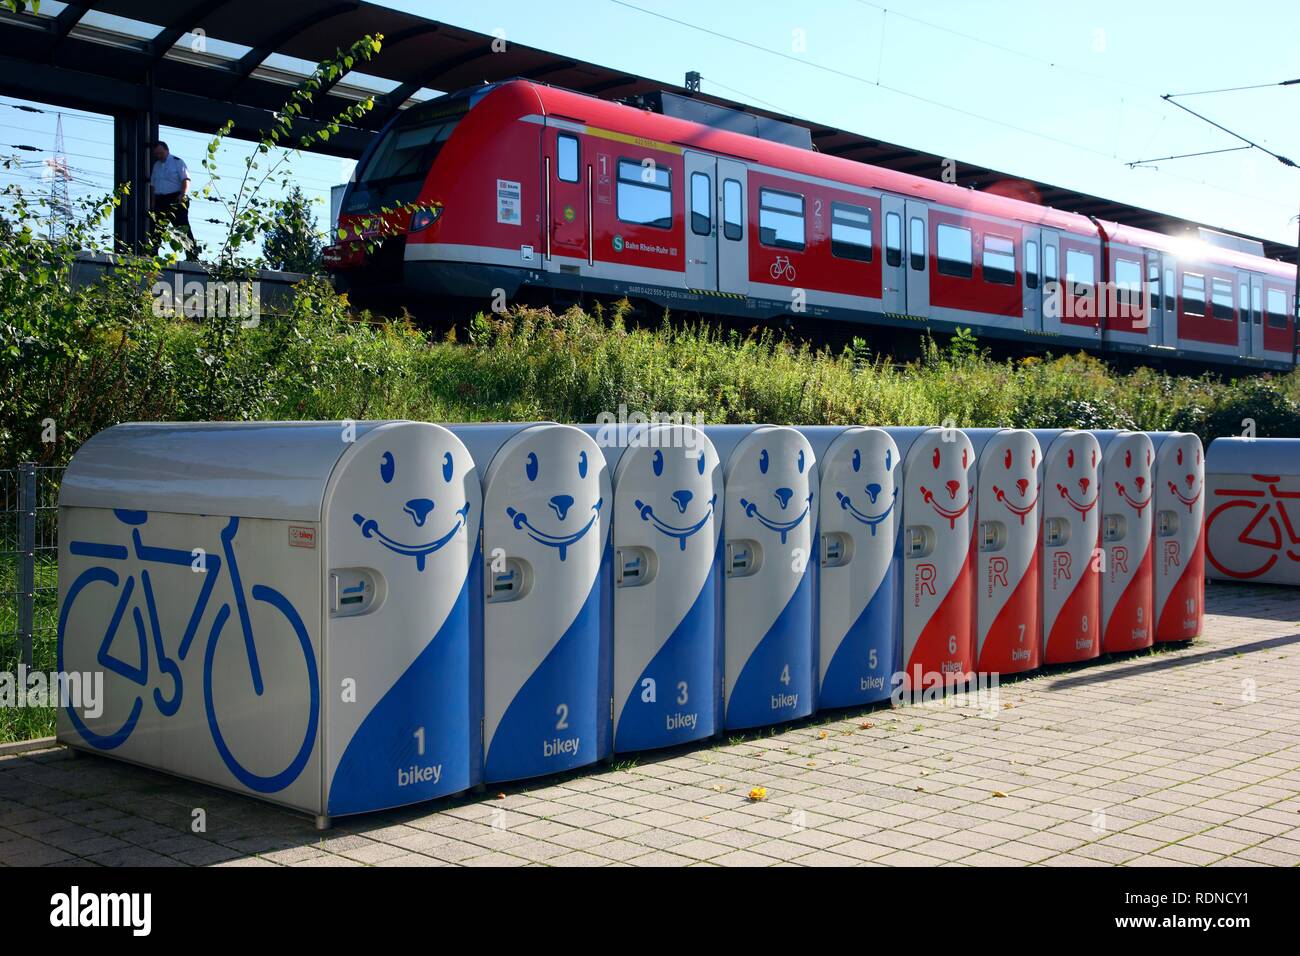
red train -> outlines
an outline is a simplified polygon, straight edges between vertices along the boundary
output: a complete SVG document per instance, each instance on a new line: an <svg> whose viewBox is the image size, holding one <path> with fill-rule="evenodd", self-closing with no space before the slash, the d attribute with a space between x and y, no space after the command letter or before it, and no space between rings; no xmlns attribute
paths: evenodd
<svg viewBox="0 0 1300 956"><path fill-rule="evenodd" d="M339 238L327 251L327 264L343 285L396 285L415 292L490 300L499 289L510 301L536 291L630 296L679 310L769 318L786 315L945 331L967 326L982 337L1014 339L1107 352L1124 351L1257 368L1290 369L1296 362L1295 269L1252 250L1154 233L825 155L800 142L801 128L663 93L649 110L521 80L512 80L439 98L399 113L364 156L341 204ZM382 231L396 234L371 254L357 238L360 225L368 238L379 232L379 210L406 203L428 205L409 215L387 215Z"/></svg>

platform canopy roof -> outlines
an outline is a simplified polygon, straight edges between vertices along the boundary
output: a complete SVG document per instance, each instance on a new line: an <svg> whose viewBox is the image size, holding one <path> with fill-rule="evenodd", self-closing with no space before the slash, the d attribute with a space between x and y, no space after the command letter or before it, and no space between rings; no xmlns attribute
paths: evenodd
<svg viewBox="0 0 1300 956"><path fill-rule="evenodd" d="M269 114L312 66L367 34L384 34L383 50L359 72L348 73L317 100L316 117L325 117L366 96L376 96L377 106L358 126L330 139L323 150L357 157L377 131L395 112L439 93L519 76L615 100L665 89L687 95L686 88L514 43L499 43L495 37L360 0L98 0L65 3L43 0L38 14L0 12L0 90L8 95L105 113L152 113L161 124L208 132L233 119L235 135L250 136L269 123ZM1058 208L1171 234L1193 232L1203 224L957 161L955 174L960 185L1012 194ZM694 91L690 96L809 127L817 150L930 178L939 178L944 168L941 156ZM1293 255L1285 244L1264 242L1267 255Z"/></svg>

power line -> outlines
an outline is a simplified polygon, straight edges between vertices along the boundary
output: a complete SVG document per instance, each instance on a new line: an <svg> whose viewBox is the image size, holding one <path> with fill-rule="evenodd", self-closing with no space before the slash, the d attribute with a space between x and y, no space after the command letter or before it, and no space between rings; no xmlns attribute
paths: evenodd
<svg viewBox="0 0 1300 956"><path fill-rule="evenodd" d="M676 18L621 0L608 0L613 4L727 41L799 64L803 66L871 87L876 88L942 109L1038 138L1109 159L1115 156L1085 145L1026 128L1004 121L922 96L884 83L818 63Z"/></svg>

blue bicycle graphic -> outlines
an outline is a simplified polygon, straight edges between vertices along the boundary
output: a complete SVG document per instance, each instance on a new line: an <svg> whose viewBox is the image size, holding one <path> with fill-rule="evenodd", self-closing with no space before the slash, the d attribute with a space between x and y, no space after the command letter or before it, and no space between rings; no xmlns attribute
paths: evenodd
<svg viewBox="0 0 1300 956"><path fill-rule="evenodd" d="M109 733L93 733L71 706L65 709L69 719L85 741L100 750L111 750L123 744L135 730L145 705L143 692L150 682L150 645L159 671L170 683L170 694L155 686L152 696L154 706L167 718L179 711L184 690L179 664L188 658L222 567L221 556L206 554L203 581L174 659L169 656L159 622L154 586L147 565L191 568L195 557L190 551L146 545L139 530L149 518L145 511L114 510L118 520L132 528L132 550L121 544L74 541L69 546L72 555L125 563L132 555L141 567L123 578L112 566L94 566L82 572L69 587L58 621L58 669L64 671L65 630L70 612L81 591L96 584L121 589L96 656L100 666L141 688L123 725ZM316 737L320 705L320 688L315 657L305 625L296 609L283 594L263 584L254 584L246 595L232 546L240 519L232 517L220 534L222 552L228 570L247 657L248 675L254 696L261 698L265 689L247 598L270 605L286 619L302 650L309 684L310 711L303 740L291 762L281 771L263 776L242 765L232 752L220 728L213 693L213 673L216 650L231 613L230 603L222 603L210 626L203 661L204 704L208 725L215 745L225 765L243 785L258 793L275 793L285 788L299 776L309 759ZM110 651L130 607L140 664L134 665L115 657ZM131 600L138 587L142 594L148 622ZM289 688L271 688L286 693Z"/></svg>

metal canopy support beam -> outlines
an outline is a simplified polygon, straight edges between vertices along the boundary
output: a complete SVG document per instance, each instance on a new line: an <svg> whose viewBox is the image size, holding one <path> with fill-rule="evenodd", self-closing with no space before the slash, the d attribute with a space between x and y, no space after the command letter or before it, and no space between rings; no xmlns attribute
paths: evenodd
<svg viewBox="0 0 1300 956"><path fill-rule="evenodd" d="M156 114L148 110L134 110L114 114L114 184L129 184L129 193L115 211L114 222L115 245L120 249L140 251L148 240L149 214L149 175L150 167L149 144L158 138L158 124Z"/></svg>
<svg viewBox="0 0 1300 956"><path fill-rule="evenodd" d="M166 27L149 42L149 62L151 67L164 58L169 50L185 35L201 28L203 21L221 8L227 5L232 0L209 0L196 9L183 21L178 21Z"/></svg>
<svg viewBox="0 0 1300 956"><path fill-rule="evenodd" d="M376 101L375 108L369 116L376 127L382 127L399 111L402 105L415 93L425 87L440 88L435 85L446 75L483 57L493 55L492 46L477 47L458 56L440 62L433 68L424 72L414 79L405 82Z"/></svg>
<svg viewBox="0 0 1300 956"><path fill-rule="evenodd" d="M62 42L81 20L93 5L89 2L74 2L67 5L54 19L49 29L49 34L44 54L46 60L52 60L58 48Z"/></svg>
<svg viewBox="0 0 1300 956"><path fill-rule="evenodd" d="M287 42L308 28L347 13L355 11L360 5L360 0L346 0L321 10L314 11L309 15L293 22L277 33L262 40L257 46L239 59L232 68L234 78L227 91L227 95L234 98L245 82L261 64Z"/></svg>

